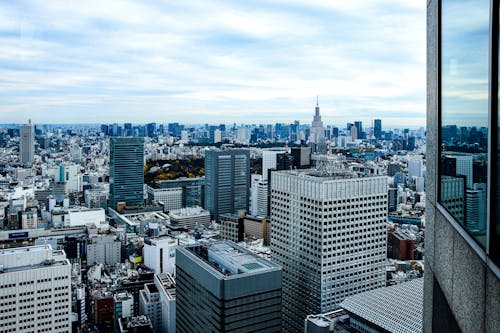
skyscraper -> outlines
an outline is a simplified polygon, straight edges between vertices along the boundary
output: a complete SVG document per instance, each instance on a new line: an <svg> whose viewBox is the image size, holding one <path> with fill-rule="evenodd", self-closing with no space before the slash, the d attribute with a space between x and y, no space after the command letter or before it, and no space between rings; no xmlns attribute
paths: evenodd
<svg viewBox="0 0 500 333"><path fill-rule="evenodd" d="M491 0L466 1L428 0L427 5L427 76L426 207L424 296L424 332L498 332L500 328L500 160L498 141L499 118L498 114L499 2Z"/></svg>
<svg viewBox="0 0 500 333"><path fill-rule="evenodd" d="M325 128L322 121L320 113L319 101L317 99L317 104L315 110L315 114L311 126L309 139L309 143L311 147L313 152L317 152L321 153L326 152Z"/></svg>
<svg viewBox="0 0 500 333"><path fill-rule="evenodd" d="M176 255L176 331L180 333L201 332L281 332L281 268L270 262L229 241L219 241L200 245L193 245L185 247L178 247Z"/></svg>
<svg viewBox="0 0 500 333"><path fill-rule="evenodd" d="M144 175L144 147L143 138L135 137L112 137L110 140L110 203L109 207L116 209L119 202L124 202L128 205L143 205L144 197L143 191Z"/></svg>
<svg viewBox="0 0 500 333"><path fill-rule="evenodd" d="M385 273L384 264L386 257L387 177L373 176L359 176L354 172L322 173L312 170L273 172L271 207L271 260L283 267L283 329L287 332L302 332L304 320L308 314L329 312L337 308L339 303L348 296L385 285Z"/></svg>
<svg viewBox="0 0 500 333"><path fill-rule="evenodd" d="M382 120L380 119L375 119L374 122L374 133L373 133L376 139L381 139L382 135Z"/></svg>
<svg viewBox="0 0 500 333"><path fill-rule="evenodd" d="M205 208L210 211L214 219L217 220L219 215L225 213L238 213L239 210L248 211L250 179L250 156L248 150L240 150L214 151L205 152Z"/></svg>
<svg viewBox="0 0 500 333"><path fill-rule="evenodd" d="M22 124L20 128L20 140L19 149L20 161L22 164L31 165L34 161L34 126L32 125L30 120L28 124Z"/></svg>
<svg viewBox="0 0 500 333"><path fill-rule="evenodd" d="M49 244L42 245L0 250L0 290L1 294L0 313L0 331L5 332L71 332L71 265L63 250L53 251Z"/></svg>

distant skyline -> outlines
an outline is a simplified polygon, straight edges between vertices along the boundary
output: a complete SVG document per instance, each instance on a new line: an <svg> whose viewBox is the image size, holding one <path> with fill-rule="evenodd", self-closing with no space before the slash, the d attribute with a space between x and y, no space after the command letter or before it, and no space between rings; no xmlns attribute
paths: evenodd
<svg viewBox="0 0 500 333"><path fill-rule="evenodd" d="M137 1L31 1L4 2L0 4L0 123L25 123L31 118L34 123L169 123L240 123L311 122L318 94L324 125L344 126L346 122L360 120L367 126L376 118L382 119L384 127L425 127L426 71L425 63L426 31L426 2L421 0L403 1L292 1L186 1L165 3L155 0L144 3Z"/></svg>

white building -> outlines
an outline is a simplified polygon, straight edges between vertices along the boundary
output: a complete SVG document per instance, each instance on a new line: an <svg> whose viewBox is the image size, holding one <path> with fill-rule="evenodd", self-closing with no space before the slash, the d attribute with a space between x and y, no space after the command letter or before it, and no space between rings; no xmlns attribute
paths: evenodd
<svg viewBox="0 0 500 333"><path fill-rule="evenodd" d="M114 302L114 308L115 324L118 324L118 320L121 318L125 318L130 317L134 315L134 301L133 297L130 293L124 292L118 292L113 296Z"/></svg>
<svg viewBox="0 0 500 333"><path fill-rule="evenodd" d="M0 278L0 332L71 332L71 265L67 259L64 251L53 251L49 244L36 246L23 247L4 250L0 250L0 265L1 269Z"/></svg>
<svg viewBox="0 0 500 333"><path fill-rule="evenodd" d="M206 210L199 206L192 206L194 207L179 208L181 209L171 210L168 215L170 219L171 224L186 227L192 229L202 226L207 227L211 224L211 220L210 211Z"/></svg>
<svg viewBox="0 0 500 333"><path fill-rule="evenodd" d="M38 224L38 218L37 211L35 210L33 211L28 211L22 212L21 217L21 223L22 229L32 229L37 228Z"/></svg>
<svg viewBox="0 0 500 333"><path fill-rule="evenodd" d="M156 203L163 203L164 211L168 211L182 208L182 198L183 192L181 187L175 188L162 188L158 189L148 186L147 191L148 195L153 198Z"/></svg>
<svg viewBox="0 0 500 333"><path fill-rule="evenodd" d="M339 303L349 296L360 292L385 286L385 268L387 232L386 228L387 210L387 176L360 176L352 172L324 174L311 170L302 171L283 171L273 173L271 201L271 260L283 267L283 328L289 332L303 331L304 320L308 314L328 312L338 308Z"/></svg>
<svg viewBox="0 0 500 333"><path fill-rule="evenodd" d="M422 177L423 175L423 161L421 157L422 156L412 156L408 161L408 178L410 182L414 177Z"/></svg>
<svg viewBox="0 0 500 333"><path fill-rule="evenodd" d="M158 289L161 305L161 312L162 328L161 333L176 333L176 290L175 281L171 274L155 274L154 283Z"/></svg>
<svg viewBox="0 0 500 333"><path fill-rule="evenodd" d="M146 266L154 270L156 274L165 273L174 274L175 270L175 251L178 245L178 240L167 236L168 237L163 237L151 239L145 239L143 250L143 259Z"/></svg>
<svg viewBox="0 0 500 333"><path fill-rule="evenodd" d="M29 165L34 162L34 138L35 134L34 127L31 123L31 119L28 124L22 124L20 128L20 142L19 147L20 163Z"/></svg>
<svg viewBox="0 0 500 333"><path fill-rule="evenodd" d="M89 209L85 207L75 207L77 208L56 209L51 210L51 218L52 222L55 227L66 227L85 226L89 224L98 225L106 221L104 209L101 208Z"/></svg>
<svg viewBox="0 0 500 333"><path fill-rule="evenodd" d="M271 169L276 169L277 165L277 155L285 153L285 150L281 149L267 149L262 151L262 174L263 180L267 180L268 178L268 170Z"/></svg>
<svg viewBox="0 0 500 333"><path fill-rule="evenodd" d="M66 193L71 193L80 191L80 183L79 167L75 164L63 164L59 166L59 173L58 177L60 182L65 182L65 189Z"/></svg>
<svg viewBox="0 0 500 333"><path fill-rule="evenodd" d="M90 267L90 265L99 264L103 264L114 265L121 262L121 245L120 241L116 240L113 235L100 235L102 236L91 237L87 245L87 263Z"/></svg>
<svg viewBox="0 0 500 333"><path fill-rule="evenodd" d="M162 332L162 311L159 292L156 285L153 283L148 283L144 285L144 289L139 291L139 311L141 315L146 315L150 319L153 326L155 332Z"/></svg>

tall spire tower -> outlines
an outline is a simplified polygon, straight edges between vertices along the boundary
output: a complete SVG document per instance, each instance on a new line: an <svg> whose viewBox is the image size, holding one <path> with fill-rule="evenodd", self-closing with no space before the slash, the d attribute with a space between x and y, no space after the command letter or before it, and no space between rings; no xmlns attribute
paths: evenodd
<svg viewBox="0 0 500 333"><path fill-rule="evenodd" d="M318 144L325 143L325 129L323 123L321 119L319 103L319 98L317 95L317 102L315 110L315 114L312 122L309 140L310 143Z"/></svg>

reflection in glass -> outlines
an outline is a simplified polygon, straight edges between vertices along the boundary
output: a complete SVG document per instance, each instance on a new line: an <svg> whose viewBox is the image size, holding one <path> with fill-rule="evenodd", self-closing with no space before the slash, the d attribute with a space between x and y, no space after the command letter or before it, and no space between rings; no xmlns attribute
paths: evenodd
<svg viewBox="0 0 500 333"><path fill-rule="evenodd" d="M441 40L442 44L441 65L441 176L440 202L454 217L478 242L483 248L486 244L487 214L487 201L488 131L488 84L489 16L490 0L477 1L467 0L442 0L442 19Z"/></svg>

